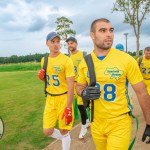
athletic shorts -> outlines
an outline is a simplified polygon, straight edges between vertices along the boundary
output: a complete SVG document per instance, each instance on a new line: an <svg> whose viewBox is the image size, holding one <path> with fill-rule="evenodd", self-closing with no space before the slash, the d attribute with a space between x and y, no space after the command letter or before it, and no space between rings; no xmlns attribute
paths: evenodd
<svg viewBox="0 0 150 150"><path fill-rule="evenodd" d="M148 93L150 96L150 80L144 80L144 83L146 87Z"/></svg>
<svg viewBox="0 0 150 150"><path fill-rule="evenodd" d="M65 124L65 120L64 118L62 119L63 114L65 107L66 109L67 101L67 94L63 94L65 95L55 96L53 96L47 95L45 107L43 115L43 128L51 128L55 127L57 120L58 122L58 128L61 129L71 130L71 129L73 126L73 122L68 125ZM72 111L73 120L74 120L74 112ZM73 108L72 109L73 111Z"/></svg>
<svg viewBox="0 0 150 150"><path fill-rule="evenodd" d="M94 122L92 122L90 128L91 126L91 131L94 142L97 150L128 150L129 144L130 146L130 141L132 129L132 121L131 116L127 115L129 114L125 114L118 117L110 119L104 119L96 118L96 116L94 116Z"/></svg>

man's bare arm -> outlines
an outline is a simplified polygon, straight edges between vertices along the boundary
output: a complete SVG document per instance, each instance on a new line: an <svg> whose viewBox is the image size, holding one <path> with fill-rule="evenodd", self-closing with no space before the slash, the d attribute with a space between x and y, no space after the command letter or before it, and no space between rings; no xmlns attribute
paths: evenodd
<svg viewBox="0 0 150 150"><path fill-rule="evenodd" d="M74 77L67 77L66 79L68 87L68 96L67 99L68 97L67 107L71 107L72 105L74 94Z"/></svg>
<svg viewBox="0 0 150 150"><path fill-rule="evenodd" d="M84 84L76 83L76 91L79 96L81 96L82 91L87 87L87 84Z"/></svg>
<svg viewBox="0 0 150 150"><path fill-rule="evenodd" d="M133 88L138 98L139 103L143 112L145 118L146 124L149 124L150 126L150 97L147 92L147 91L143 82L139 82L141 83L138 83L134 85L132 85Z"/></svg>

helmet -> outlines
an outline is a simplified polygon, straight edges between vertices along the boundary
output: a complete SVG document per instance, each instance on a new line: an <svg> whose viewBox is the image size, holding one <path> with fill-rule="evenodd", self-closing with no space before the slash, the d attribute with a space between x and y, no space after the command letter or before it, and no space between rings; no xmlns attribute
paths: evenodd
<svg viewBox="0 0 150 150"><path fill-rule="evenodd" d="M123 44L119 44L121 43L118 44L114 47L119 50L124 51L124 48Z"/></svg>

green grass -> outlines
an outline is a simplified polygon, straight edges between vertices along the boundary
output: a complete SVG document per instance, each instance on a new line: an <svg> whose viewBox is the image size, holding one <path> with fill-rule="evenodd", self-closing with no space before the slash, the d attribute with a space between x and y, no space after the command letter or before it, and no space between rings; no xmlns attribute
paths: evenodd
<svg viewBox="0 0 150 150"><path fill-rule="evenodd" d="M40 150L46 147L53 139L51 138L45 137L42 132L42 123L43 111L45 103L45 96L43 90L44 85L37 77L37 71L18 71L14 72L1 72L0 75L0 115L3 119L4 120L5 130L3 138L0 141L0 150ZM79 119L78 121L74 124L79 123Z"/></svg>
<svg viewBox="0 0 150 150"><path fill-rule="evenodd" d="M28 72L22 71L24 72L17 72L1 73L0 76L0 86L1 84L0 91L0 116L3 118L5 126L5 130L4 135L0 142L0 149L3 150L36 150L44 148L51 140L50 138L44 137L43 133L42 132L42 118L45 101L45 97L43 93L43 83L37 79L37 72Z"/></svg>
<svg viewBox="0 0 150 150"><path fill-rule="evenodd" d="M18 71L24 71L39 70L40 68L40 63L27 62L29 63L24 63L12 64L8 64L0 65L0 72L4 72L9 71L7 72Z"/></svg>

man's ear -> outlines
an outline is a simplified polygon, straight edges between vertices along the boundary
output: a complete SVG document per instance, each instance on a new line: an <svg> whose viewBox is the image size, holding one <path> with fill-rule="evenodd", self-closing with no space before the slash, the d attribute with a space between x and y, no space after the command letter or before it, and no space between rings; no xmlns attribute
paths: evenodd
<svg viewBox="0 0 150 150"><path fill-rule="evenodd" d="M46 41L46 45L49 46L48 41Z"/></svg>
<svg viewBox="0 0 150 150"><path fill-rule="evenodd" d="M90 32L90 36L92 40L95 40L95 36L94 32Z"/></svg>

